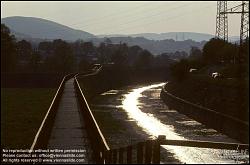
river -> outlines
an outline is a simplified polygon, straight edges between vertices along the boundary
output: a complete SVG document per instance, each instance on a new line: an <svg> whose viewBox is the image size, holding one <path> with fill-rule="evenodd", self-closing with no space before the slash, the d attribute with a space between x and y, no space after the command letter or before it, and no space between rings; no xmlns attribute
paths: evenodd
<svg viewBox="0 0 250 165"><path fill-rule="evenodd" d="M160 98L161 87L165 84L160 82L159 83L139 85L125 87L121 89L108 91L95 98L91 103L91 108L94 113L107 141L110 146L116 148L147 139L152 139L160 135L165 135L166 139L177 140L201 140L210 141L233 142L238 142L222 134L213 129L208 128L204 125L184 115L179 113L175 110L169 108ZM236 151L212 149L208 149L192 147L162 146L161 163L210 163L244 163L245 161L249 162L249 154L244 151ZM107 122L113 123L109 125L103 123ZM108 113L111 115L102 115Z"/></svg>

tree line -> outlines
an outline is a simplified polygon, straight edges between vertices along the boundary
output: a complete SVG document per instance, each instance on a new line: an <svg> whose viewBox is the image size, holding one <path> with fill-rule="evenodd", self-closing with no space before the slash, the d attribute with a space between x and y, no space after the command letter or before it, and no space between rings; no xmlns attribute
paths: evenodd
<svg viewBox="0 0 250 165"><path fill-rule="evenodd" d="M187 77L189 72L192 67L198 70L198 73L205 75L208 74L204 72L212 68L222 68L216 70L221 73L223 77L232 78L244 78L248 77L249 55L249 39L244 40L242 45L237 44L228 42L218 38L212 38L205 44L202 50L198 49L199 48L192 47L189 57L183 59L171 66L172 77L177 80L181 80L181 81Z"/></svg>
<svg viewBox="0 0 250 165"><path fill-rule="evenodd" d="M113 44L108 38L98 46L94 46L92 42L85 42L82 40L78 40L74 42L70 43L60 39L56 39L52 41L45 41L41 42L35 47L29 42L25 40L17 41L14 35L12 35L8 27L1 23L1 72L6 72L25 73L29 72L62 73L64 74L72 72L81 72L90 68L94 63L107 64L111 64L115 67L124 68L144 69L168 65L171 61L168 57L163 55L159 56L154 56L148 51L138 46L129 46L125 43ZM177 52L178 57L182 57L181 53Z"/></svg>

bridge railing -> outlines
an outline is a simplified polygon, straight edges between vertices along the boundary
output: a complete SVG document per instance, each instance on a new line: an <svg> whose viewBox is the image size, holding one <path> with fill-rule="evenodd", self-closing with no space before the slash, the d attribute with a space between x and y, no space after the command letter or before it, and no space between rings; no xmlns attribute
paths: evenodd
<svg viewBox="0 0 250 165"><path fill-rule="evenodd" d="M50 136L50 135L53 125L56 113L58 108L59 102L61 98L63 92L64 86L66 81L71 78L74 77L75 74L69 74L65 76L64 77L61 82L54 97L46 114L36 134L30 149L30 151L32 151L36 149L46 149Z"/></svg>
<svg viewBox="0 0 250 165"><path fill-rule="evenodd" d="M248 152L249 150L249 144L227 143L221 142L201 141L179 140L167 140L164 135L160 135L157 139L153 140L148 140L144 142L140 142L136 144L121 148L109 150L105 155L107 156L103 159L105 159L107 163L116 164L135 164L133 163L142 164L160 164L160 146L163 145L170 145L188 147L208 148L217 149L235 150L239 151L244 150Z"/></svg>
<svg viewBox="0 0 250 165"><path fill-rule="evenodd" d="M79 100L80 109L82 110L83 117L86 125L86 129L90 140L93 152L94 160L98 163L104 164L105 162L105 153L110 150L108 145L97 123L91 111L84 95L77 79L78 74L75 78L74 85L76 90L77 96L77 97ZM81 75L82 76L87 76L95 74L99 73L98 72L101 68L100 69L93 73Z"/></svg>

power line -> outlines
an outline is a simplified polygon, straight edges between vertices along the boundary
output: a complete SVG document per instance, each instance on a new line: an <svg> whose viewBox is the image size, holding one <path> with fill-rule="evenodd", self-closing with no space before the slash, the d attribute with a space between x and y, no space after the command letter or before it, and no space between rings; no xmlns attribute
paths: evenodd
<svg viewBox="0 0 250 165"><path fill-rule="evenodd" d="M132 12L126 11L127 12L122 14L118 13L118 15L113 15L113 17L118 17L118 19L130 18L132 17L128 15L132 15L134 16L136 12L137 14L138 10L136 7L136 11L131 13ZM90 25L87 21L87 27L89 27L91 25L95 25L102 24L101 22L110 20L113 21L115 20L111 17L108 18L104 20L103 19L99 21L97 20L93 21L98 23L90 23ZM163 6L161 5L157 5L156 7L147 9L147 10L154 11L154 9L158 9L160 7L158 6ZM125 17L119 17L121 16L127 16ZM149 6L147 7L151 7L153 6ZM145 12L144 10L143 12ZM86 29L86 26L85 27Z"/></svg>
<svg viewBox="0 0 250 165"><path fill-rule="evenodd" d="M152 21L148 23L141 25L141 24L136 26L132 26L120 29L117 33L123 32L125 30L141 26L141 27L145 27L147 25L154 25L151 23L161 22L164 20L160 19L161 20L158 19L153 21ZM183 13L178 15L165 18L164 21L176 19L180 17L186 16L190 14L194 14L194 12L192 12L197 10L191 10L193 11L185 12ZM203 8L201 8L197 9L203 11L204 8L209 8L214 7L214 5L207 5L209 6L206 6Z"/></svg>
<svg viewBox="0 0 250 165"><path fill-rule="evenodd" d="M59 30L56 28L55 27L53 31L53 29L49 31L54 32L62 32L65 30L61 29ZM130 13L128 12L132 10L133 9L130 10L123 10L127 13L123 13L126 15L132 14L134 13ZM100 21L98 22L96 21L100 20L98 19L93 20L98 23L92 23L92 25L96 25L97 26L98 25ZM141 8L143 8L147 5L149 4L145 4L145 5L135 7L138 9L138 7ZM111 15L107 15L102 17L101 18L109 17ZM121 15L115 15L116 17ZM157 5L157 9L159 6L160 5ZM154 7L155 8L151 8L151 10L156 8ZM73 29L72 27L68 26L69 27ZM151 7L153 6L149 6L147 7ZM76 25L76 24L77 23L73 24ZM62 25L65 26L67 25ZM136 8L132 8L134 9ZM127 18L129 18L128 16ZM105 19L104 21L106 21Z"/></svg>
<svg viewBox="0 0 250 165"><path fill-rule="evenodd" d="M145 16L130 20L130 21L117 25L118 26L122 26L127 25L131 23L135 22L139 20L139 21L143 20L157 16L162 15L160 14L166 13L166 10L162 11L153 15ZM172 8L170 8L167 12L174 10L179 9L192 5L193 4L188 4L190 5L182 5ZM95 30L104 29L102 28L106 29L104 28L111 28L109 27L108 27L109 25L108 26L100 27L95 28Z"/></svg>
<svg viewBox="0 0 250 165"><path fill-rule="evenodd" d="M117 26L124 26L136 21L141 20L147 19L146 20L149 18L157 16L162 14L163 12L166 13L168 12L177 9L175 10L183 9L181 8L186 7L191 5L193 4L187 4L189 5L184 4L186 5L182 5L172 8L171 8L166 11L166 8L165 10L160 12L161 13L155 13L154 15L150 15L145 17L139 18L134 19L119 25ZM120 28L119 27L120 31L122 30L123 32L124 30L140 26L143 26L151 24L152 26L152 23L162 21L162 18L161 20L150 22L146 24L136 26L132 26L124 28ZM173 19L183 16L187 15L186 14L184 15L179 15L172 17L166 17L168 18L163 20L166 20ZM52 32L62 31L64 30L55 30ZM193 11L195 10L190 11L193 13L194 13ZM106 28L109 29L110 29L110 27ZM140 7L146 6L144 5ZM106 16L108 15L104 16L104 17L108 17ZM102 27L102 29L106 29L104 28ZM197 4L199 3L194 3ZM126 14L128 13L123 13ZM128 11L127 9L126 11Z"/></svg>
<svg viewBox="0 0 250 165"><path fill-rule="evenodd" d="M127 10L119 10L121 11L110 13L112 14L105 15L96 19L91 18L89 19L80 21L76 23L70 24L69 26L77 25L77 24L85 22L83 23L85 23L87 22L88 26L90 22L90 24L94 24L92 23L94 22L107 21L103 19L105 18L112 19L114 19L112 18L119 16L117 17L121 16L121 15L118 14L123 13L122 15L125 14L126 15L135 14L133 13L128 12L131 11L137 10L135 11L138 12L138 9L142 8L143 9L145 7L152 7L147 5L149 4L144 4L146 5L139 5L131 9ZM125 11L127 13L124 13Z"/></svg>

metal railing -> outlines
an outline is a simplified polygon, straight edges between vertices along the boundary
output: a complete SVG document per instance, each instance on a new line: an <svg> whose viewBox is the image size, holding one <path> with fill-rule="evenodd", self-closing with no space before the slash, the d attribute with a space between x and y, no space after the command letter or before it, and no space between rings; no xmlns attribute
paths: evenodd
<svg viewBox="0 0 250 165"><path fill-rule="evenodd" d="M89 137L93 152L93 156L94 160L98 163L105 163L105 155L106 151L109 151L110 149L93 115L90 109L86 99L82 91L78 81L77 78L79 76L89 76L97 74L101 69L101 67L100 67L92 73L86 74L77 74L74 79L74 86L76 90L77 97L79 102L80 108L82 111L83 117L86 125L86 129Z"/></svg>
<svg viewBox="0 0 250 165"><path fill-rule="evenodd" d="M32 144L30 148L30 152L31 152L36 149L46 149L50 136L50 135L53 125L55 117L58 107L58 105L62 95L64 87L66 81L71 78L74 77L75 74L69 74L65 76L64 77L61 82L54 97L46 114L36 134Z"/></svg>
<svg viewBox="0 0 250 165"><path fill-rule="evenodd" d="M159 135L157 139L153 140L148 140L144 142L140 142L134 145L127 146L122 148L114 149L107 151L106 156L104 159L106 160L106 163L119 164L132 164L136 163L141 164L159 164L160 162L160 146L163 145L170 145L188 147L209 148L216 149L237 150L249 150L249 144L228 143L222 142L201 141L181 140L167 140L164 135ZM131 151L135 150L135 152Z"/></svg>

